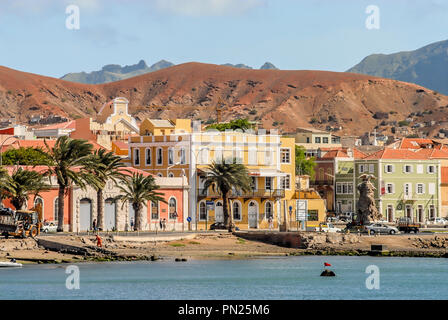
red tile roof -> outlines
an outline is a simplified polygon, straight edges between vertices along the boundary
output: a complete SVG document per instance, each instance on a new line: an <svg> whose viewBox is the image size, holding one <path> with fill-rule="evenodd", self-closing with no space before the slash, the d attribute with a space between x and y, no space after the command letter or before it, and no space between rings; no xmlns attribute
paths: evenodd
<svg viewBox="0 0 448 320"><path fill-rule="evenodd" d="M385 148L374 153L368 156L363 158L363 160L391 159L400 159L419 160L423 160L432 159L430 157L432 149L421 149L414 151L407 149L391 149Z"/></svg>
<svg viewBox="0 0 448 320"><path fill-rule="evenodd" d="M433 140L429 139L417 138L403 138L400 143L399 145L399 149L419 149L424 145L433 145L435 144Z"/></svg>
<svg viewBox="0 0 448 320"><path fill-rule="evenodd" d="M128 143L121 141L113 141L112 143L120 149L126 149L126 151L129 147Z"/></svg>
<svg viewBox="0 0 448 320"><path fill-rule="evenodd" d="M72 120L70 121L54 124L48 125L43 127L37 128L34 130L39 130L58 129L76 129L76 121Z"/></svg>

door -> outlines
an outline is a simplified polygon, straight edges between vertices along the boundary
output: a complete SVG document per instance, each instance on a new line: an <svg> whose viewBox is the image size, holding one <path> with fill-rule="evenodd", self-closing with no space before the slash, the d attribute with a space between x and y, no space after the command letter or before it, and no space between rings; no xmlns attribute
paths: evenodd
<svg viewBox="0 0 448 320"><path fill-rule="evenodd" d="M413 219L412 212L412 207L410 205L406 205L406 217L410 219Z"/></svg>
<svg viewBox="0 0 448 320"><path fill-rule="evenodd" d="M128 220L129 230L132 231L134 230L135 220L135 212L131 202L129 205L129 218Z"/></svg>
<svg viewBox="0 0 448 320"><path fill-rule="evenodd" d="M215 222L220 222L224 223L223 206L222 201L217 201L215 204Z"/></svg>
<svg viewBox="0 0 448 320"><path fill-rule="evenodd" d="M105 209L104 207L105 213L104 230L109 231L115 230L116 228L116 203L114 199L110 198L105 201Z"/></svg>
<svg viewBox="0 0 448 320"><path fill-rule="evenodd" d="M256 202L255 201L251 201L249 204L248 210L249 228L257 228L258 226L258 206Z"/></svg>
<svg viewBox="0 0 448 320"><path fill-rule="evenodd" d="M418 206L417 218L417 222L423 222L423 206L421 205Z"/></svg>
<svg viewBox="0 0 448 320"><path fill-rule="evenodd" d="M86 198L81 200L80 201L80 231L87 231L91 229L92 225L92 209L91 200Z"/></svg>

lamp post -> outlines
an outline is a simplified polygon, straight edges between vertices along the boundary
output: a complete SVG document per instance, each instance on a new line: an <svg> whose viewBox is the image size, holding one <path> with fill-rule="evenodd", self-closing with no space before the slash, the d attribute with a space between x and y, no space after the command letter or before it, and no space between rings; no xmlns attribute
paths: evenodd
<svg viewBox="0 0 448 320"><path fill-rule="evenodd" d="M2 153L3 153L2 151L4 143L8 140L12 138L18 138L15 136L10 136L8 137L1 143L0 148L0 167L2 167Z"/></svg>
<svg viewBox="0 0 448 320"><path fill-rule="evenodd" d="M181 171L182 173L182 232L184 232L184 225L185 215L184 198L184 179L186 175L185 171L182 167Z"/></svg>
<svg viewBox="0 0 448 320"><path fill-rule="evenodd" d="M166 171L166 175L168 178L168 171L169 169L178 165L182 163L179 162L177 162L172 165L167 167Z"/></svg>

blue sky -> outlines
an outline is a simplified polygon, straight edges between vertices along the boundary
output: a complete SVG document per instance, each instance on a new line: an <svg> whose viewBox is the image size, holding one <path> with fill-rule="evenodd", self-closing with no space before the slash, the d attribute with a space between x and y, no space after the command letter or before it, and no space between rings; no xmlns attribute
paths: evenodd
<svg viewBox="0 0 448 320"><path fill-rule="evenodd" d="M149 65L163 58L176 64L192 61L221 64L226 63L244 63L258 69L267 60L281 69L307 69L345 71L369 54L413 50L430 43L448 39L448 0L230 0L0 0L0 64L15 69L56 77L72 72L98 70L105 64L134 64L143 58ZM66 28L66 6L76 4L80 10L80 30L70 30ZM376 5L380 10L380 29L366 29L365 22L369 15L365 12L368 5Z"/></svg>

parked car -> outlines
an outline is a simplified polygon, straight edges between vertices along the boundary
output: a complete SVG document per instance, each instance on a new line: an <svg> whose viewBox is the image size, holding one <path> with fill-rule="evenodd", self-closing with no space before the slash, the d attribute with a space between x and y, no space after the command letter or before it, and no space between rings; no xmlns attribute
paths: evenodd
<svg viewBox="0 0 448 320"><path fill-rule="evenodd" d="M448 220L447 220L444 218L439 217L434 219L433 219L428 222L431 224L435 224L444 225L448 224Z"/></svg>
<svg viewBox="0 0 448 320"><path fill-rule="evenodd" d="M327 217L327 222L335 222L333 223L339 222L339 219L336 217Z"/></svg>
<svg viewBox="0 0 448 320"><path fill-rule="evenodd" d="M307 231L325 232L329 233L338 232L342 232L342 229L340 228L335 227L332 223L320 223L319 226L309 227L307 227Z"/></svg>
<svg viewBox="0 0 448 320"><path fill-rule="evenodd" d="M210 226L210 230L225 230L228 228L226 228L224 223L222 222L216 222L211 225Z"/></svg>
<svg viewBox="0 0 448 320"><path fill-rule="evenodd" d="M56 225L53 223L50 223L43 225L41 229L41 232L48 233L56 233L57 231L57 225Z"/></svg>
<svg viewBox="0 0 448 320"><path fill-rule="evenodd" d="M371 235L376 233L381 234L395 234L399 233L399 230L395 227L387 225L383 223L375 223L365 226L366 230L370 230L370 233Z"/></svg>

